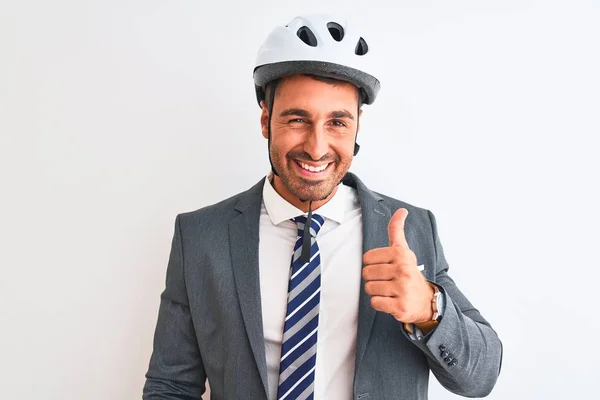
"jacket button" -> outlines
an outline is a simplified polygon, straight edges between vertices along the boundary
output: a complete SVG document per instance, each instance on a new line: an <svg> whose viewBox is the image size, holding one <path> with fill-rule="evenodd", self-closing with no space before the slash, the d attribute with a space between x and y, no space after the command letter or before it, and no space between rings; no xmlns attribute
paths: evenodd
<svg viewBox="0 0 600 400"><path fill-rule="evenodd" d="M445 347L447 346L441 345L439 346L439 350L443 352L446 351L447 348Z"/></svg>
<svg viewBox="0 0 600 400"><path fill-rule="evenodd" d="M449 366L453 366L457 365L457 361L455 358L449 365Z"/></svg>
<svg viewBox="0 0 600 400"><path fill-rule="evenodd" d="M448 357L451 354L447 351L442 351L441 353L441 357L444 358Z"/></svg>
<svg viewBox="0 0 600 400"><path fill-rule="evenodd" d="M451 356L447 356L449 357L444 358L444 362L448 363L449 364L454 360Z"/></svg>

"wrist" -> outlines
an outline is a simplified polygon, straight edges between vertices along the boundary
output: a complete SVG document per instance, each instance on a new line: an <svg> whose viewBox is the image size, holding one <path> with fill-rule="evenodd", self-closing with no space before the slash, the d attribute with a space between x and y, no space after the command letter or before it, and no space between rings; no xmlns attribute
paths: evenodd
<svg viewBox="0 0 600 400"><path fill-rule="evenodd" d="M439 323L440 317L439 300L441 293L438 287L431 282L427 282L430 289L430 293L429 300L427 306L429 311L428 311L426 319L422 321L416 322L415 321L415 325L421 329L425 334L434 329Z"/></svg>

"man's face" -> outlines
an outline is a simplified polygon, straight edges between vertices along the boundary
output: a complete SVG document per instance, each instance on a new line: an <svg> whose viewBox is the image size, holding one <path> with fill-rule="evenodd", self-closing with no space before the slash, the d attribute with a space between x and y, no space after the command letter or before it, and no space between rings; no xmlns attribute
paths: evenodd
<svg viewBox="0 0 600 400"><path fill-rule="evenodd" d="M290 193L303 201L315 201L322 200L329 196L350 168L353 157L355 139L358 129L358 89L350 83L334 84L319 81L307 76L295 75L280 80L277 87L273 110L270 154L272 162L284 185ZM263 136L268 139L268 111L263 101L263 112L261 118Z"/></svg>

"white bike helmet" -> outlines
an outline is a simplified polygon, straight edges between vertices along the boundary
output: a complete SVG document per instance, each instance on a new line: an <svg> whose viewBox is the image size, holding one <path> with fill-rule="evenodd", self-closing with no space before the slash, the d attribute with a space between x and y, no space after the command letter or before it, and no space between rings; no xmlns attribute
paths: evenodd
<svg viewBox="0 0 600 400"><path fill-rule="evenodd" d="M258 103L265 99L265 87L269 82L287 76L300 73L316 75L339 79L356 85L361 91L362 103L373 104L380 87L380 82L374 75L374 60L367 41L356 28L345 20L326 15L298 16L286 25L275 28L259 49L254 70L254 80Z"/></svg>

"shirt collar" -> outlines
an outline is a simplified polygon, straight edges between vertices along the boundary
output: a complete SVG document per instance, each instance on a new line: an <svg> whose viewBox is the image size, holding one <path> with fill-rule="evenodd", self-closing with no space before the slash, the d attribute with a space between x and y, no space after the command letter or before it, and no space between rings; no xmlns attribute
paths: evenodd
<svg viewBox="0 0 600 400"><path fill-rule="evenodd" d="M272 173L269 173L265 180L263 191L263 199L266 210L273 224L277 225L284 221L292 219L300 215L305 215L306 213L294 206L282 197L276 192L271 183ZM339 183L338 189L331 199L317 210L313 210L314 213L318 214L327 219L329 219L341 224L343 222L346 209L346 201L349 197L347 191L351 189Z"/></svg>

